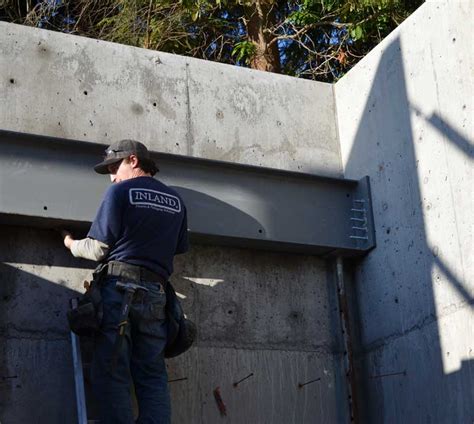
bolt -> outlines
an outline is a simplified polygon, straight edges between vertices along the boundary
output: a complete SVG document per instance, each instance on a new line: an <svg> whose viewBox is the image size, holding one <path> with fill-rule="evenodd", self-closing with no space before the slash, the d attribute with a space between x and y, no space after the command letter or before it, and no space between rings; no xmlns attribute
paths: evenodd
<svg viewBox="0 0 474 424"><path fill-rule="evenodd" d="M174 382L187 380L187 377L183 377L185 378L181 378L170 380L168 380L168 383L170 383Z"/></svg>
<svg viewBox="0 0 474 424"><path fill-rule="evenodd" d="M233 386L236 387L242 382L247 379L253 376L255 374L251 373L249 375L236 382L233 383Z"/></svg>
<svg viewBox="0 0 474 424"><path fill-rule="evenodd" d="M299 383L298 386L300 388L304 387L304 386L321 380L321 378L316 378L318 379L311 380L307 382L303 383Z"/></svg>
<svg viewBox="0 0 474 424"><path fill-rule="evenodd" d="M406 376L407 374L406 370L399 372L384 374L376 375L368 377L372 379L378 378L382 378L392 376L396 376L401 375Z"/></svg>

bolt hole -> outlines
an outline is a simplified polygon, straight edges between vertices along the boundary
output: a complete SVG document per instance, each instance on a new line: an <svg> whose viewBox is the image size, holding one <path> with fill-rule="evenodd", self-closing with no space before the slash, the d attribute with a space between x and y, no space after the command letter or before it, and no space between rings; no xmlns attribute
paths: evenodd
<svg viewBox="0 0 474 424"><path fill-rule="evenodd" d="M156 101L155 103L154 101L153 106L156 107L157 105Z"/></svg>
<svg viewBox="0 0 474 424"><path fill-rule="evenodd" d="M233 312L234 311L230 310L229 309L228 314L233 314Z"/></svg>
<svg viewBox="0 0 474 424"><path fill-rule="evenodd" d="M349 192L348 194L347 192L346 197L349 198L350 196Z"/></svg>
<svg viewBox="0 0 474 424"><path fill-rule="evenodd" d="M48 209L47 206L43 206L43 209L46 210Z"/></svg>
<svg viewBox="0 0 474 424"><path fill-rule="evenodd" d="M9 80L11 84L14 84L15 82L16 81L12 78Z"/></svg>
<svg viewBox="0 0 474 424"><path fill-rule="evenodd" d="M257 231L261 234L264 232L262 231L264 230L260 229Z"/></svg>
<svg viewBox="0 0 474 424"><path fill-rule="evenodd" d="M83 92L84 95L88 95L88 92L86 91Z"/></svg>

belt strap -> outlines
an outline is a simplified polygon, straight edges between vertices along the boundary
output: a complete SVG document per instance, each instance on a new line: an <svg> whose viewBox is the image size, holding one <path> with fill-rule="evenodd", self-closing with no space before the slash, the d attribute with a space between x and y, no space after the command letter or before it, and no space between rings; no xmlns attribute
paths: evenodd
<svg viewBox="0 0 474 424"><path fill-rule="evenodd" d="M143 267L122 262L118 261L108 261L107 275L110 276L122 277L130 280L138 282L143 281L158 282L164 286L166 285L167 279L161 275L157 273L151 271Z"/></svg>

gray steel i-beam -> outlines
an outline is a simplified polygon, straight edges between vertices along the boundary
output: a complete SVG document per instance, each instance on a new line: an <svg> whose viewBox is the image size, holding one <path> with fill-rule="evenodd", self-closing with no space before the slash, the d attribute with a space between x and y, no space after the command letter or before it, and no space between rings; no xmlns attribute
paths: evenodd
<svg viewBox="0 0 474 424"><path fill-rule="evenodd" d="M369 180L365 177L358 181L317 176L309 174L154 152L151 156L159 163L160 172L158 178L178 191L183 198L188 210L188 224L192 242L314 254L362 255L375 246L374 230ZM0 224L52 227L68 225L85 229L92 220L109 180L94 173L92 169L104 154L106 145L5 131L0 131Z"/></svg>

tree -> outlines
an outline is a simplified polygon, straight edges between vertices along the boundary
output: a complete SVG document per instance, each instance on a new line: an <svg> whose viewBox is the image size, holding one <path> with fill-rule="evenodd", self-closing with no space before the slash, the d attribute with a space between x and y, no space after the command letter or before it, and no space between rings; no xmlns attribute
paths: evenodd
<svg viewBox="0 0 474 424"><path fill-rule="evenodd" d="M92 0L7 0L0 9L0 19L157 50L187 55L199 58L328 82L337 80L420 5L424 0L301 0L297 1L265 0L104 0L99 2Z"/></svg>

